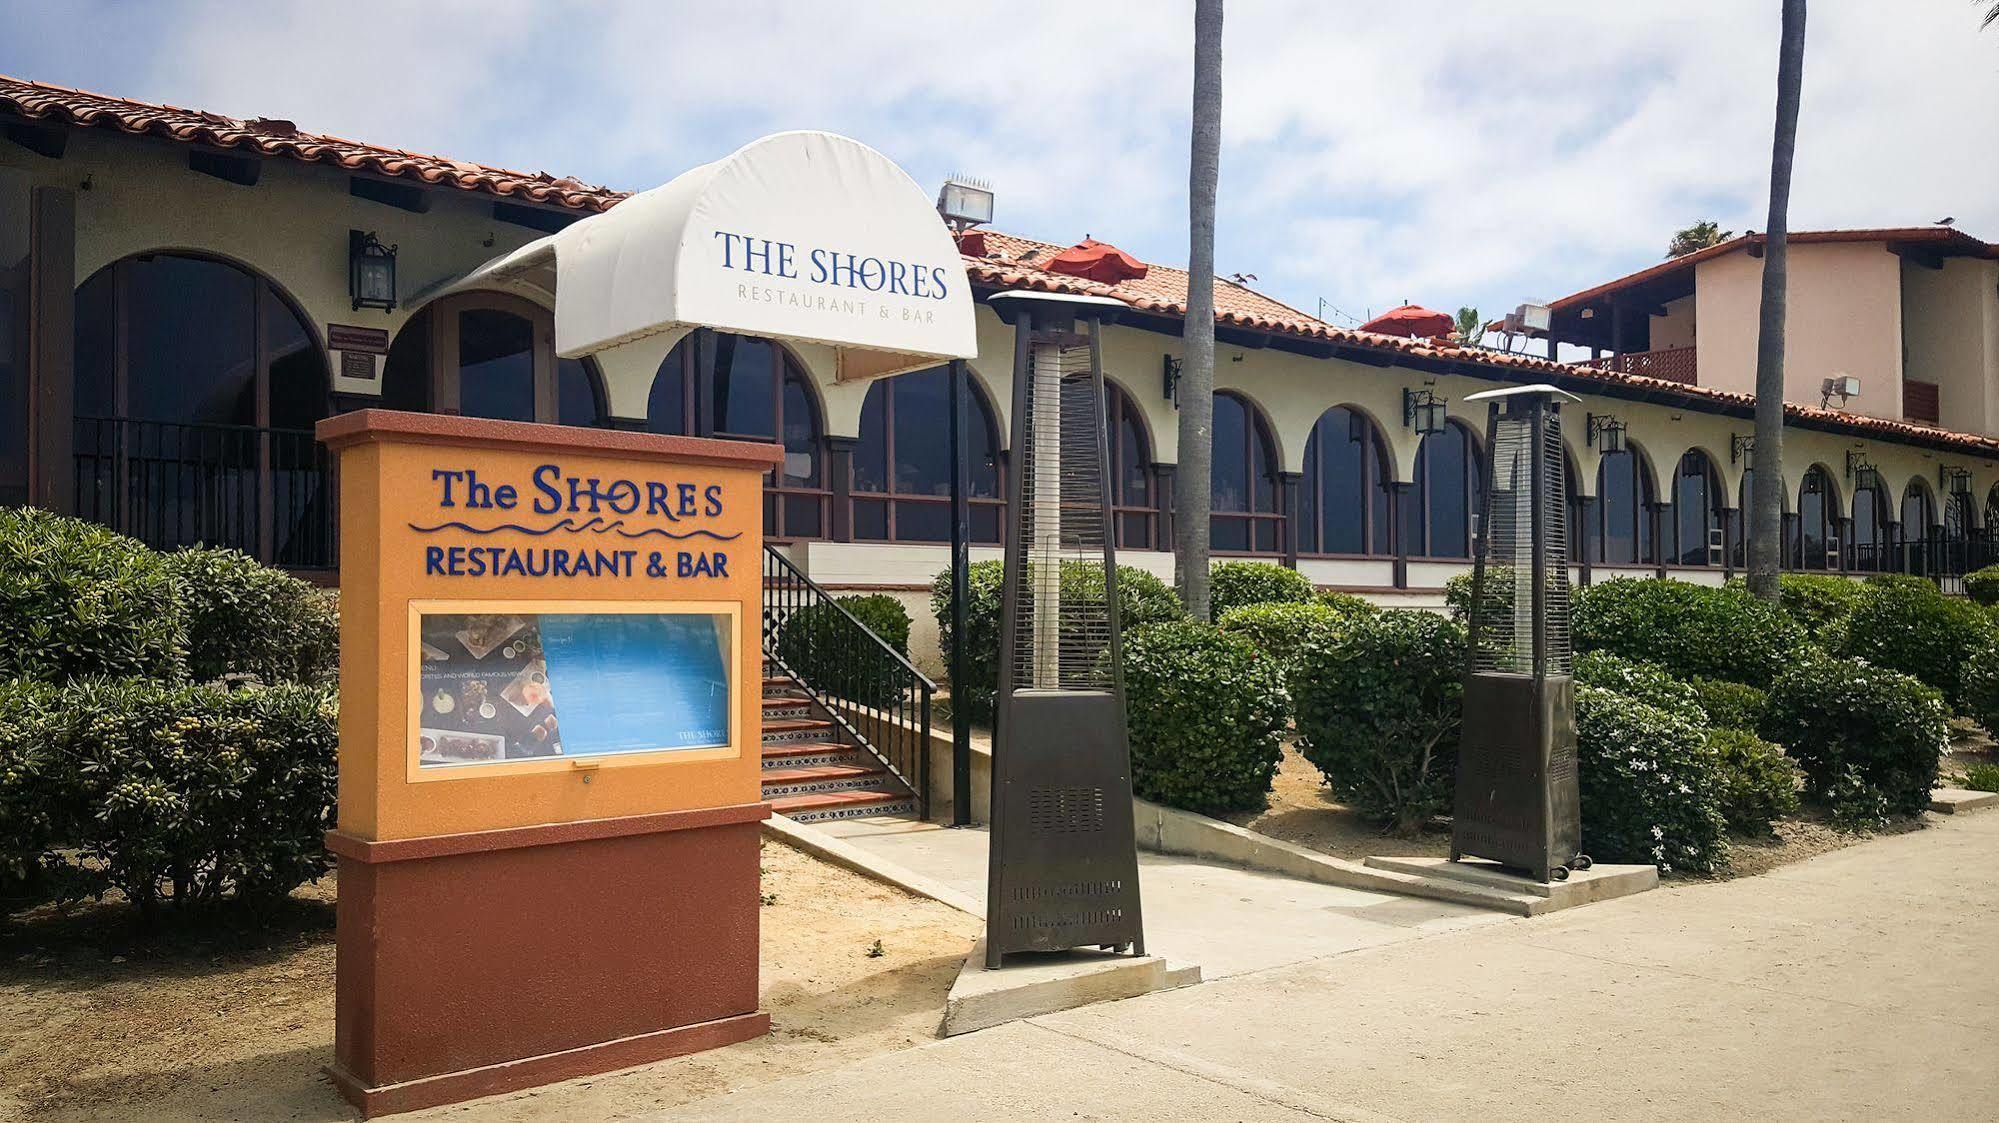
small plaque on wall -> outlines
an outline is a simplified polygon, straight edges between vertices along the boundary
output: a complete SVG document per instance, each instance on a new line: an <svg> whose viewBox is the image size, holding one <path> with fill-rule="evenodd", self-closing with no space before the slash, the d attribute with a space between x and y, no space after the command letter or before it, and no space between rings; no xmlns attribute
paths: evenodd
<svg viewBox="0 0 1999 1123"><path fill-rule="evenodd" d="M389 347L389 334L385 329L329 323L327 327L327 342L329 349L346 352L358 352L368 354L387 354Z"/></svg>
<svg viewBox="0 0 1999 1123"><path fill-rule="evenodd" d="M344 350L340 353L340 374L343 378L372 381L376 378L375 354L358 351Z"/></svg>

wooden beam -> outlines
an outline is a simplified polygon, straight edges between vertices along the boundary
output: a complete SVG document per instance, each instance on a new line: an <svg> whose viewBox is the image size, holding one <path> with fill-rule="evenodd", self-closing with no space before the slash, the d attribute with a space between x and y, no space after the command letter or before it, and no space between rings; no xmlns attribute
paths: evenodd
<svg viewBox="0 0 1999 1123"><path fill-rule="evenodd" d="M70 130L24 121L9 121L0 132L9 140L23 148L42 156L54 159L61 159L65 153Z"/></svg>
<svg viewBox="0 0 1999 1123"><path fill-rule="evenodd" d="M192 148L187 154L187 166L191 171L242 186L253 186L258 182L262 165L260 158L230 153L222 153Z"/></svg>
<svg viewBox="0 0 1999 1123"><path fill-rule="evenodd" d="M350 175L350 194L355 197L387 205L413 213L429 213L433 194L421 187Z"/></svg>
<svg viewBox="0 0 1999 1123"><path fill-rule="evenodd" d="M540 231L544 233L556 233L584 217L583 213L572 211L554 211L503 201L493 203L493 217L498 221Z"/></svg>

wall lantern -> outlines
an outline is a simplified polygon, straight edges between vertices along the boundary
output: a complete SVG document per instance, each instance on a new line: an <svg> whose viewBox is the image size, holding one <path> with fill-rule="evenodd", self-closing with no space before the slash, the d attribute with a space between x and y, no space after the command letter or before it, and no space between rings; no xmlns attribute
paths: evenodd
<svg viewBox="0 0 1999 1123"><path fill-rule="evenodd" d="M1850 449L1846 454L1846 477L1855 482L1855 490L1870 490L1880 493L1883 489L1883 483L1879 471L1863 453Z"/></svg>
<svg viewBox="0 0 1999 1123"><path fill-rule="evenodd" d="M1939 488L1945 494L1970 493L1971 470L1960 467L1939 465Z"/></svg>
<svg viewBox="0 0 1999 1123"><path fill-rule="evenodd" d="M1730 445L1730 460L1731 464L1739 462L1744 463L1746 467L1753 469L1753 456L1754 439L1737 434L1731 436Z"/></svg>
<svg viewBox="0 0 1999 1123"><path fill-rule="evenodd" d="M1601 454L1609 455L1627 451L1626 436L1627 424L1613 417L1590 414L1586 414L1586 443L1597 448Z"/></svg>
<svg viewBox="0 0 1999 1123"><path fill-rule="evenodd" d="M396 262L397 246L382 244L373 232L349 231L350 294L354 310L370 307L391 311L396 307Z"/></svg>
<svg viewBox="0 0 1999 1123"><path fill-rule="evenodd" d="M1411 428L1419 434L1425 435L1441 433L1445 428L1445 412L1446 400L1425 389L1405 389L1403 393L1405 427Z"/></svg>
<svg viewBox="0 0 1999 1123"><path fill-rule="evenodd" d="M1173 404L1174 408L1179 408L1178 387L1182 369L1182 360L1167 354L1163 357L1162 370L1162 394L1164 399Z"/></svg>

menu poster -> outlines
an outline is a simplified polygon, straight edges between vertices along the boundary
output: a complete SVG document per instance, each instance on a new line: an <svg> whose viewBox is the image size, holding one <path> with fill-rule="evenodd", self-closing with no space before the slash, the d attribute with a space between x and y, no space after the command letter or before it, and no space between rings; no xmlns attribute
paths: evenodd
<svg viewBox="0 0 1999 1123"><path fill-rule="evenodd" d="M420 616L418 663L418 757L421 768L452 767L565 756L582 757L728 746L730 742L730 660L733 620L727 613L425 613Z"/></svg>

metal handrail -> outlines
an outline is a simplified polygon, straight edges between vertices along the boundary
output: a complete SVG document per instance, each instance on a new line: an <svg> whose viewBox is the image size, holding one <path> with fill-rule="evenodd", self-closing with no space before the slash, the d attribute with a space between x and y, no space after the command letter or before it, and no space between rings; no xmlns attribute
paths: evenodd
<svg viewBox="0 0 1999 1123"><path fill-rule="evenodd" d="M775 562L787 577L804 585L824 603L830 605L842 616L870 637L884 654L917 679L926 691L935 692L936 684L918 669L905 657L855 617L829 593L801 571L780 551L766 543L765 552L767 560ZM776 638L767 620L765 629L767 645Z"/></svg>

